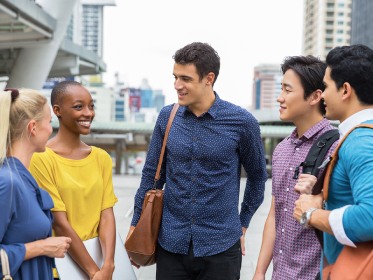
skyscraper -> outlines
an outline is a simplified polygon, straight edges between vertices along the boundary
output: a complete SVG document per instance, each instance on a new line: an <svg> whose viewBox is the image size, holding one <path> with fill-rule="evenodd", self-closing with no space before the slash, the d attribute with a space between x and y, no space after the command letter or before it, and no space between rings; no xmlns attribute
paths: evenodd
<svg viewBox="0 0 373 280"><path fill-rule="evenodd" d="M303 38L303 55L313 55L324 59L329 51L336 46L346 45L350 45L351 15L351 0L304 0L304 15Z"/></svg>
<svg viewBox="0 0 373 280"><path fill-rule="evenodd" d="M81 0L82 6L82 45L86 48L96 53L101 58L103 54L103 10L104 6L115 6L115 0Z"/></svg>
<svg viewBox="0 0 373 280"><path fill-rule="evenodd" d="M363 44L373 48L373 1L369 0L354 0L352 3L352 16L351 39L351 44Z"/></svg>
<svg viewBox="0 0 373 280"><path fill-rule="evenodd" d="M277 98L281 91L281 85L282 75L281 68L279 64L261 64L261 65L254 67L253 96L252 107L254 110L269 109L278 108Z"/></svg>

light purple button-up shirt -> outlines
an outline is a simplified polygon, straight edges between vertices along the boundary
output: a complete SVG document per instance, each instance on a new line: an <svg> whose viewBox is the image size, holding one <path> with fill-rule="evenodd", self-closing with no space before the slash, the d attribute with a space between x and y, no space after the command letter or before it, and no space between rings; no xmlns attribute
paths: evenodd
<svg viewBox="0 0 373 280"><path fill-rule="evenodd" d="M276 235L275 243L273 253L273 274L272 279L281 280L299 279L304 280L314 280L320 268L321 248L315 233L314 229L305 229L297 222L293 216L294 202L299 198L299 194L293 190L297 180L293 178L295 169L300 163L304 161L312 145L323 132L334 128L328 120L324 119L305 132L302 137L298 138L296 128L290 136L286 138L278 144L273 154L272 189L272 193L275 199L275 213ZM337 140L330 149L327 155L328 157L337 144Z"/></svg>

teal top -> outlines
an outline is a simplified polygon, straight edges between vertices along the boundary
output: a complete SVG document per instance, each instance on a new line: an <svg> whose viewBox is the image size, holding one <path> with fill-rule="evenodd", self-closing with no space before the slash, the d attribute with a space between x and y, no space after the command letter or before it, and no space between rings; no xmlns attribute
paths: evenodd
<svg viewBox="0 0 373 280"><path fill-rule="evenodd" d="M351 205L344 212L342 221L344 230L348 238L355 243L373 240L373 129L367 128L357 128L345 139L338 153L339 158L333 171L330 182L328 200L326 206L327 210L337 209L347 205ZM324 253L329 263L335 262L343 247L333 235L324 233ZM365 122L373 125L373 119Z"/></svg>

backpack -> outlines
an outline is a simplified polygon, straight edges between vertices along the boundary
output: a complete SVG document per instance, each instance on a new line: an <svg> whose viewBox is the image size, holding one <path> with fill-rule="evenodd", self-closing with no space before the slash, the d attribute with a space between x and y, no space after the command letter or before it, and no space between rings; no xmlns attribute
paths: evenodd
<svg viewBox="0 0 373 280"><path fill-rule="evenodd" d="M324 166L324 159L328 151L335 141L339 139L340 135L338 129L333 129L323 133L313 144L310 149L304 161L300 165L296 167L293 179L297 179L299 175L299 168L302 167L302 173L309 174L313 175L317 177L319 172Z"/></svg>

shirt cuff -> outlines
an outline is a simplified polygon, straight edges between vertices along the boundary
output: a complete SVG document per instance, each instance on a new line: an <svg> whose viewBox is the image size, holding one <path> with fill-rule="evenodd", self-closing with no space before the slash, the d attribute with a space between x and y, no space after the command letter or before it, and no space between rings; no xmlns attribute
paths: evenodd
<svg viewBox="0 0 373 280"><path fill-rule="evenodd" d="M329 223L333 232L334 235L338 242L344 245L345 245L356 248L356 246L347 236L343 227L343 215L345 211L351 205L347 205L343 207L336 209L332 211L331 212L329 216Z"/></svg>

